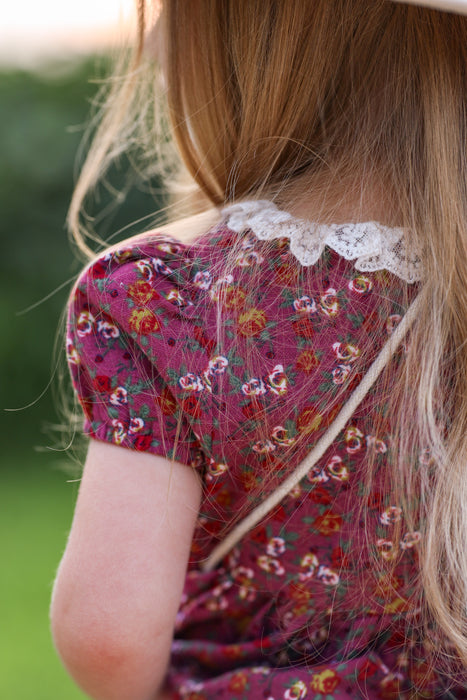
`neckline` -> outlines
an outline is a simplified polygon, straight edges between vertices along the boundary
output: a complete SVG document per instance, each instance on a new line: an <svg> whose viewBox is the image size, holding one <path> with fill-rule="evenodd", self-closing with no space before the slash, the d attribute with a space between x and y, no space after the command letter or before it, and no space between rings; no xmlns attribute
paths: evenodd
<svg viewBox="0 0 467 700"><path fill-rule="evenodd" d="M224 225L239 234L249 230L260 240L269 241L284 238L289 240L290 251L303 266L310 266L316 264L327 246L347 260L354 261L354 268L360 272L375 272L381 270L387 270L411 285L423 279L423 265L420 252L408 241L408 232L401 228L391 227L373 221L339 224L323 224L296 217L284 210L278 208L274 201L263 200L247 200L227 206L222 211Z"/></svg>

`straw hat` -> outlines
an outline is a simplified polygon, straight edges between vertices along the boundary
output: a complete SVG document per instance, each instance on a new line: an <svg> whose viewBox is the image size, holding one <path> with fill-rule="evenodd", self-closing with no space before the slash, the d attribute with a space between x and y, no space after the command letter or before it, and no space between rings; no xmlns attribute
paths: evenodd
<svg viewBox="0 0 467 700"><path fill-rule="evenodd" d="M436 9L454 12L467 15L467 0L394 0L398 2L406 2L404 3L419 5Z"/></svg>

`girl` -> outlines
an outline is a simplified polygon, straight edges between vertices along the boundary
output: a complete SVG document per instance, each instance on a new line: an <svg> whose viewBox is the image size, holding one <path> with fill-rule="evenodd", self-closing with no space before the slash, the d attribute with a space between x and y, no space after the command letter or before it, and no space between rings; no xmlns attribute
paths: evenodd
<svg viewBox="0 0 467 700"><path fill-rule="evenodd" d="M91 438L70 536L57 576L52 603L52 629L57 649L71 675L90 697L105 700L148 700L163 696L201 700L215 698L467 698L467 628L467 155L467 1L424 2L438 9L380 0L164 0L159 27L171 125L183 161L213 209L157 233L150 232L109 250L86 268L71 296L67 348L74 384L85 414L85 433ZM135 80L146 71L154 82L153 66L144 57L145 13L139 3L140 40L129 76L113 97L77 186L69 217L79 239L80 205L143 112Z"/></svg>

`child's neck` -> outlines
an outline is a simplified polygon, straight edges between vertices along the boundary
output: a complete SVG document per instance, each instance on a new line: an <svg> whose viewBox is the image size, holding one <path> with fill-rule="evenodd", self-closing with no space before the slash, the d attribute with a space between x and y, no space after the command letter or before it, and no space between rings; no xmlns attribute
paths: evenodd
<svg viewBox="0 0 467 700"><path fill-rule="evenodd" d="M366 184L361 180L356 183L355 178L346 181L342 178L332 183L326 182L324 178L302 178L293 185L282 191L279 197L275 199L279 207L284 209L296 217L328 224L332 223L339 224L366 221L376 221L389 226L400 226L400 216L394 210L394 203L398 200L392 195L391 188L382 183L373 182Z"/></svg>

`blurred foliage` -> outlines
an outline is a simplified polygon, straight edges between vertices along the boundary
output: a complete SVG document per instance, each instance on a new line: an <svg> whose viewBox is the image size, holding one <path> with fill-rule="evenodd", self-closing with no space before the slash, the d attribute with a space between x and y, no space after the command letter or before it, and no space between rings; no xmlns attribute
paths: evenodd
<svg viewBox="0 0 467 700"><path fill-rule="evenodd" d="M54 353L54 346L63 347L63 312L69 290L83 263L75 257L65 229L65 217L73 186L76 155L92 101L99 86L89 80L106 69L107 59L94 57L77 64L56 66L46 72L0 71L0 389L0 434L2 449L0 499L0 546L2 553L2 575L0 579L0 617L3 626L0 636L0 698L19 700L77 700L84 697L67 676L54 653L48 627L48 608L54 573L65 545L78 483L69 483L62 468L67 454L46 450L60 443L60 432L44 433L46 424L62 424L66 439L71 431L57 411L51 387L63 392L69 391L68 381L62 388L54 368L62 353ZM159 182L143 183L126 160L108 174L108 184L90 204L90 214L99 219L98 234L104 238L126 237L151 225L152 215L164 204ZM124 202L115 197L115 191L129 190ZM45 455L37 452L36 447L46 449ZM146 215L150 219L137 224ZM104 220L98 215L107 212Z"/></svg>
<svg viewBox="0 0 467 700"><path fill-rule="evenodd" d="M92 101L100 85L90 79L105 72L107 61L95 56L77 64L57 66L44 72L0 71L0 233L2 252L0 259L0 351L0 432L3 446L30 452L34 446L52 446L57 438L43 433L44 425L58 422L50 386L54 381L54 343L58 333L60 346L63 327L60 319L72 281L83 264L75 259L65 229L65 217L73 185L76 156ZM98 226L98 234L105 238L125 228L124 236L147 227L148 223L131 224L157 211L163 203L159 182L143 183L124 159L108 175L109 187L102 189L91 205L91 214L98 217L101 211L111 211ZM113 208L115 192L125 188L129 190L124 201ZM125 187L129 177L131 187Z"/></svg>

